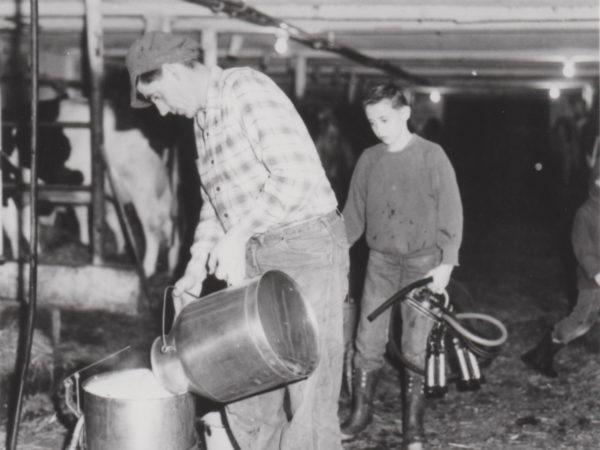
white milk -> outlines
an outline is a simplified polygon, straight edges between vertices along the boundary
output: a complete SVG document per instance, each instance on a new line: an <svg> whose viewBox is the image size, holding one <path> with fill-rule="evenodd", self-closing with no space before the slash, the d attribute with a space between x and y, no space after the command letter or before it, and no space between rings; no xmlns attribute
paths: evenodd
<svg viewBox="0 0 600 450"><path fill-rule="evenodd" d="M156 379L150 369L144 368L138 368L103 374L92 378L84 384L84 389L88 392L95 395L108 398L125 399L150 399L172 397L173 394L164 389Z"/></svg>

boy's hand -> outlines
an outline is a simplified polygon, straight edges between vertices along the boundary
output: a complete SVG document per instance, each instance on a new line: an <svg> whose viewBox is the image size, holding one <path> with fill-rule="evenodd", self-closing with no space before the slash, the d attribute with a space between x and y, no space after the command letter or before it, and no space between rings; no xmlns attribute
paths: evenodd
<svg viewBox="0 0 600 450"><path fill-rule="evenodd" d="M425 277L431 276L433 280L428 286L429 289L435 293L442 294L448 285L453 268L453 266L449 264L441 264L427 273Z"/></svg>
<svg viewBox="0 0 600 450"><path fill-rule="evenodd" d="M195 300L200 296L203 282L206 277L207 273L205 264L195 261L190 261L183 276L175 283L175 287L172 293L175 316L177 316L183 307Z"/></svg>
<svg viewBox="0 0 600 450"><path fill-rule="evenodd" d="M225 281L230 285L236 285L241 283L246 277L246 245L250 235L241 229L233 227L219 241L210 253L208 259L208 269L209 273L213 274L218 278Z"/></svg>

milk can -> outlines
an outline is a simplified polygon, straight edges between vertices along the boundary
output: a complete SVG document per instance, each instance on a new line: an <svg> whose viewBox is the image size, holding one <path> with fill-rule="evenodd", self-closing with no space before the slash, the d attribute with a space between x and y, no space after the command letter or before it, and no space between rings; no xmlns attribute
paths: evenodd
<svg viewBox="0 0 600 450"><path fill-rule="evenodd" d="M241 286L231 287L196 300L182 309L168 335L156 339L151 350L152 371L166 389L175 393L190 391L217 402L226 403L307 377L317 367L319 356L317 322L310 305L303 299L295 282L282 271L269 271L260 276L250 280Z"/></svg>

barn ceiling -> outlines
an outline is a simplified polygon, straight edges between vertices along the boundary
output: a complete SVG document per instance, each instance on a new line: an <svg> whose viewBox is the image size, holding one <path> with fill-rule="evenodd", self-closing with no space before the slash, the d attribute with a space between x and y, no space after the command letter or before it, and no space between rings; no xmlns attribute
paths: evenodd
<svg viewBox="0 0 600 450"><path fill-rule="evenodd" d="M384 61L434 85L452 88L457 86L546 88L557 84L563 87L597 86L599 73L599 6L597 0L314 0L295 1L275 0L249 0L245 4L302 30L317 38L348 47L375 60ZM201 4L220 4L220 0L102 0L105 51L108 58L121 58L130 42L144 30L160 29L193 34L201 41L203 34L216 39L220 61L232 64L258 61L269 72L288 71L300 62L307 65L309 70L352 76L378 76L383 70L350 60L333 52L315 49L292 40L288 51L283 57L274 52L274 42L281 29L246 22L241 12L236 19ZM39 5L42 46L69 46L80 37L84 24L85 0L42 0ZM0 0L0 29L6 33L14 29L18 18L26 24L29 18L29 1ZM574 64L575 74L569 79L562 74L565 63ZM228 1L239 6L244 2Z"/></svg>

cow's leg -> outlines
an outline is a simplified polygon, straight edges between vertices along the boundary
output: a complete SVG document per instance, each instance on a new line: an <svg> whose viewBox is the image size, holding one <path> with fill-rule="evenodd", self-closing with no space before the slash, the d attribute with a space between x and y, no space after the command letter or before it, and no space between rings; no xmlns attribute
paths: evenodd
<svg viewBox="0 0 600 450"><path fill-rule="evenodd" d="M59 212L63 212L66 210L64 207L58 206L57 207L53 207L52 210L51 214L46 216L39 216L38 219L40 224L45 226L52 227L56 225L57 218Z"/></svg>
<svg viewBox="0 0 600 450"><path fill-rule="evenodd" d="M172 223L172 233L169 239L168 260L168 268L169 274L173 274L178 264L179 260L180 246L181 246L179 233L177 227L175 223Z"/></svg>
<svg viewBox="0 0 600 450"><path fill-rule="evenodd" d="M29 205L24 205L21 210L21 220L22 234L29 247L31 247L31 232L30 227L31 209ZM39 246L38 249L39 251Z"/></svg>
<svg viewBox="0 0 600 450"><path fill-rule="evenodd" d="M126 242L118 218L114 204L108 201L105 204L105 219L109 228L112 231L115 238L116 245L116 249L117 253L121 254L125 253L125 246Z"/></svg>
<svg viewBox="0 0 600 450"><path fill-rule="evenodd" d="M79 231L79 240L82 244L86 245L90 245L89 225L88 220L88 207L84 205L79 205L74 207L74 212L78 223Z"/></svg>
<svg viewBox="0 0 600 450"><path fill-rule="evenodd" d="M143 264L145 276L149 277L154 274L156 270L156 266L159 254L161 239L161 229L156 222L156 219L140 218L141 221L145 239L145 250Z"/></svg>
<svg viewBox="0 0 600 450"><path fill-rule="evenodd" d="M19 233L18 228L18 212L15 204L12 198L7 198L7 205L2 208L3 230L9 242L13 258L16 259L17 255L16 254L18 246Z"/></svg>

